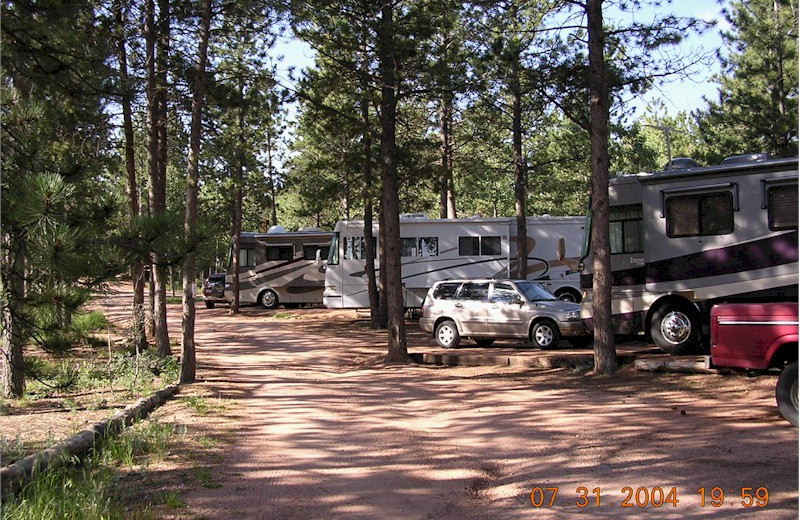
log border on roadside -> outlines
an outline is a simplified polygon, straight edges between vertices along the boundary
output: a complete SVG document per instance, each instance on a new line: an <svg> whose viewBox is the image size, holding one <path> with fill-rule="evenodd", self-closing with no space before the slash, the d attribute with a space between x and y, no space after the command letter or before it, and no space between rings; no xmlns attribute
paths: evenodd
<svg viewBox="0 0 800 520"><path fill-rule="evenodd" d="M180 387L177 383L166 387L154 393L148 397L143 397L119 411L109 419L99 422L69 438L57 445L26 457L14 463L0 469L0 500L4 500L10 493L15 491L28 482L35 474L46 470L53 463L59 460L61 455L81 457L91 449L97 441L108 435L113 435L137 420L146 418L151 411L159 406L178 392Z"/></svg>

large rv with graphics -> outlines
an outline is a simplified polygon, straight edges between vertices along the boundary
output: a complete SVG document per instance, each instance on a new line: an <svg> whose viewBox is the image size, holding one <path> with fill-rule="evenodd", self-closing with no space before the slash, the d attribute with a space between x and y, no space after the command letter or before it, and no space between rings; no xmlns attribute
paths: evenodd
<svg viewBox="0 0 800 520"><path fill-rule="evenodd" d="M431 219L422 214L401 215L400 224L401 270L405 308L419 308L433 283L440 280L459 278L507 278L515 275L517 244L515 218ZM534 280L547 288L562 300L580 301L579 275L555 258L556 244L559 236L570 237L576 249L571 253L578 255L585 217L544 217L527 218L528 280ZM339 221L335 227L325 278L324 305L329 308L369 308L368 285L365 269L364 220ZM378 237L378 224L373 226L373 236ZM379 274L379 258L375 267Z"/></svg>
<svg viewBox="0 0 800 520"><path fill-rule="evenodd" d="M773 159L761 154L728 158L719 166L679 168L661 172L624 175L611 179L609 184L612 285L612 312L617 332L649 334L660 349L670 353L681 353L705 347L709 331L710 310L714 304L730 302L798 302L798 158ZM592 309L592 265L589 240L585 240L580 266L582 270L581 285L586 292L582 305L582 317L591 327Z"/></svg>
<svg viewBox="0 0 800 520"><path fill-rule="evenodd" d="M313 228L302 229L296 232L287 232L281 226L274 226L266 233L242 232L240 241L239 270L240 303L253 303L269 309L275 308L280 304L287 306L306 304L321 303L325 277L324 261L327 257L333 233ZM232 299L233 265L230 261L226 275L225 294L228 299Z"/></svg>

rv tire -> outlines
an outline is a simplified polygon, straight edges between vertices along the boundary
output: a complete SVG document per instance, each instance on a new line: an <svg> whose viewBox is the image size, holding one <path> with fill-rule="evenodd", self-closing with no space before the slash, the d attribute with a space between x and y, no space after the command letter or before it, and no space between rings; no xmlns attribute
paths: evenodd
<svg viewBox="0 0 800 520"><path fill-rule="evenodd" d="M779 377L776 387L776 398L780 414L794 426L798 427L798 362L795 361L784 368Z"/></svg>
<svg viewBox="0 0 800 520"><path fill-rule="evenodd" d="M275 309L278 305L279 302L277 294L271 290L265 290L259 294L258 299L259 305L266 309Z"/></svg>
<svg viewBox="0 0 800 520"><path fill-rule="evenodd" d="M658 308L653 314L650 329L651 337L659 349L670 354L684 354L696 347L699 341L699 320L698 313L689 304L665 303Z"/></svg>
<svg viewBox="0 0 800 520"><path fill-rule="evenodd" d="M205 301L205 304L206 308L211 309L212 309L215 307L215 303L210 301Z"/></svg>
<svg viewBox="0 0 800 520"><path fill-rule="evenodd" d="M572 289L563 289L565 290L555 292L555 296L560 300L574 303L581 303L581 295L576 291Z"/></svg>
<svg viewBox="0 0 800 520"><path fill-rule="evenodd" d="M435 339L440 346L444 348L455 348L459 346L460 342L460 336L456 324L451 320L443 320L435 327Z"/></svg>
<svg viewBox="0 0 800 520"><path fill-rule="evenodd" d="M534 345L542 350L549 350L557 347L560 341L560 332L556 323L548 319L544 319L535 323L531 329L530 338Z"/></svg>

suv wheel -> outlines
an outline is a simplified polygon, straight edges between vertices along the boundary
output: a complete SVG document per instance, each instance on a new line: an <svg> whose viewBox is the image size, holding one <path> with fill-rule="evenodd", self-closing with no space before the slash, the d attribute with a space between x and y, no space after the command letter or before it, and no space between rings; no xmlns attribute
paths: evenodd
<svg viewBox="0 0 800 520"><path fill-rule="evenodd" d="M543 350L555 348L559 344L560 338L560 333L556 324L550 320L543 320L534 324L531 330L531 340L535 346Z"/></svg>
<svg viewBox="0 0 800 520"><path fill-rule="evenodd" d="M444 348L457 348L460 342L460 336L456 324L451 320L445 320L437 324L434 335L436 340L439 345Z"/></svg>
<svg viewBox="0 0 800 520"><path fill-rule="evenodd" d="M776 387L776 398L779 410L782 416L795 426L798 426L798 362L795 361L784 368L779 377Z"/></svg>

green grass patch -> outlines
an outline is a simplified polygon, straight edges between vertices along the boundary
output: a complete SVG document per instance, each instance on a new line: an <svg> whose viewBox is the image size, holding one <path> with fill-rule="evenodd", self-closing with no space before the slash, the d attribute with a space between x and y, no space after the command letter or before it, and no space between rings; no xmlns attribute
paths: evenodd
<svg viewBox="0 0 800 520"><path fill-rule="evenodd" d="M277 319L287 319L292 318L295 316L294 315L288 312L276 312L270 317Z"/></svg>
<svg viewBox="0 0 800 520"><path fill-rule="evenodd" d="M141 520L154 517L146 504L130 504L130 511L119 499L115 487L119 485L120 469L140 465L144 459L164 457L168 455L175 440L187 432L184 426L151 421L146 423L140 423L124 430L117 437L107 437L78 465L78 459L64 457L44 471L40 472L18 492L7 499L3 506L3 518L7 520L122 520L126 519ZM175 492L165 494L163 503L170 508L186 507Z"/></svg>

